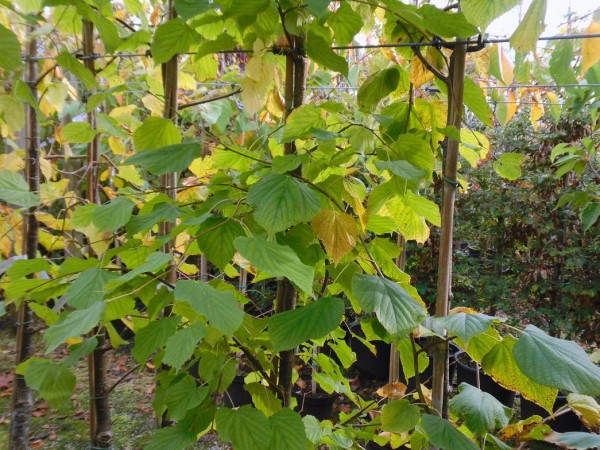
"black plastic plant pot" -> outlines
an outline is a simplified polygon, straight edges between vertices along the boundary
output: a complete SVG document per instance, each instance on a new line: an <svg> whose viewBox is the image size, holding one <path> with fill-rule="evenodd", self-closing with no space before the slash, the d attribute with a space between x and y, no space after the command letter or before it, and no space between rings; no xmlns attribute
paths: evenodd
<svg viewBox="0 0 600 450"><path fill-rule="evenodd" d="M512 408L515 397L515 392L504 388L497 383L488 375L483 372L483 370L479 369L480 387L482 391L490 394L503 404L508 407ZM466 364L460 360L464 358L471 361L466 352L460 351L455 355L456 363L457 382L459 384L464 382L473 386L477 386L476 369Z"/></svg>
<svg viewBox="0 0 600 450"><path fill-rule="evenodd" d="M251 394L244 389L245 384L244 380L245 376L243 375L237 375L234 379L232 383L227 389L224 394L224 402L227 407L238 407L243 406L248 404L252 404L252 399Z"/></svg>
<svg viewBox="0 0 600 450"><path fill-rule="evenodd" d="M299 412L301 416L311 415L315 417L319 420L328 420L332 418L333 414L333 406L336 396L328 394L324 392L317 392L316 396L309 392L295 391L291 394L297 399L297 404L295 411Z"/></svg>
<svg viewBox="0 0 600 450"><path fill-rule="evenodd" d="M420 383L424 385L431 390L433 373L433 364L431 352L427 351L427 346L430 340L429 338L418 338L417 341L418 345L425 349L429 357L429 364L427 367L419 376ZM456 370L455 355L461 351L459 347L450 342L449 345L449 384L452 385L455 376ZM410 378L407 382L404 378L402 370L400 372L400 381L407 385L407 391L410 392L416 390L415 378Z"/></svg>
<svg viewBox="0 0 600 450"><path fill-rule="evenodd" d="M577 415L572 409L567 412L563 413L554 419L547 421L546 424L550 426L553 430L559 433L581 431L585 431L585 427ZM525 419L534 415L537 415L545 418L549 417L549 413L544 409L538 405L524 398L521 398L521 419ZM556 400L553 407L553 412L556 412L560 408L567 405L567 397L564 395L559 395Z"/></svg>
<svg viewBox="0 0 600 450"><path fill-rule="evenodd" d="M390 354L391 345L380 340L370 341L375 347L377 355L373 354L360 340L353 336L351 339L351 347L356 355L356 367L360 373L361 377L372 378L379 380L386 380L389 376Z"/></svg>

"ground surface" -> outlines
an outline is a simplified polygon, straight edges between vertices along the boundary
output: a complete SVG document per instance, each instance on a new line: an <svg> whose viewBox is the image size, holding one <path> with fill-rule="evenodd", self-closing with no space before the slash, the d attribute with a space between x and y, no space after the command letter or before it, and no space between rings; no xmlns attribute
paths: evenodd
<svg viewBox="0 0 600 450"><path fill-rule="evenodd" d="M62 410L48 408L47 403L41 400L36 401L30 429L31 434L30 441L31 449L45 449L78 450L89 448L89 436L87 370L85 362L80 362L75 368L77 384L72 400L72 405ZM154 389L154 377L151 369L146 367L134 372L114 389L111 395L111 415L115 440L114 450L133 450L142 449L149 441L155 428L155 422L151 407ZM14 338L9 328L0 329L0 450L7 449L13 377L11 371L14 366ZM107 354L108 382L111 385L136 366L126 346ZM215 436L207 436L194 447L195 449L220 450L230 448L217 442ZM43 356L43 346L41 342L35 347L40 356ZM63 355L57 351L51 355L59 360Z"/></svg>

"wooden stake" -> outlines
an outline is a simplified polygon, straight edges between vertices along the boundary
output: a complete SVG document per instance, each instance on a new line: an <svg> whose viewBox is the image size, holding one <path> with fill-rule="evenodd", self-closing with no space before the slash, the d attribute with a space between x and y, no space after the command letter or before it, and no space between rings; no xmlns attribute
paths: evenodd
<svg viewBox="0 0 600 450"><path fill-rule="evenodd" d="M459 142L449 137L444 157L443 175L442 225L441 229L440 250L438 266L438 278L435 314L439 317L448 315L449 310L449 301L451 289L454 213L455 193L458 187L457 178L457 163ZM457 45L451 57L451 64L448 85L448 125L454 127L460 131L463 117L464 105L463 100L466 51L466 45ZM445 340L439 339L433 350L433 370L432 403L433 409L443 416L447 404L448 390L448 346Z"/></svg>

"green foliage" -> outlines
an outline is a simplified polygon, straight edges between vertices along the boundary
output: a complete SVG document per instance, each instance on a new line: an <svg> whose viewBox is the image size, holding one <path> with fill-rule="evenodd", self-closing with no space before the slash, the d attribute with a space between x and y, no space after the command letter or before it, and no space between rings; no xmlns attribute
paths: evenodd
<svg viewBox="0 0 600 450"><path fill-rule="evenodd" d="M0 170L0 199L12 204L23 207L30 207L38 205L41 202L39 196L33 193L29 192L29 188L27 182L18 174L8 170Z"/></svg>

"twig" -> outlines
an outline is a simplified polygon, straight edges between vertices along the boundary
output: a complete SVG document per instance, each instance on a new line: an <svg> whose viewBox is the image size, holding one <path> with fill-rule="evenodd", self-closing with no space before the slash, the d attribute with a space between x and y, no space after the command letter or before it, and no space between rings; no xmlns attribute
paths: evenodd
<svg viewBox="0 0 600 450"><path fill-rule="evenodd" d="M180 110L191 107L199 105L208 103L233 96L238 94L242 92L242 89L237 89L237 90L229 93L210 97L206 99L201 100L179 105L177 109Z"/></svg>

